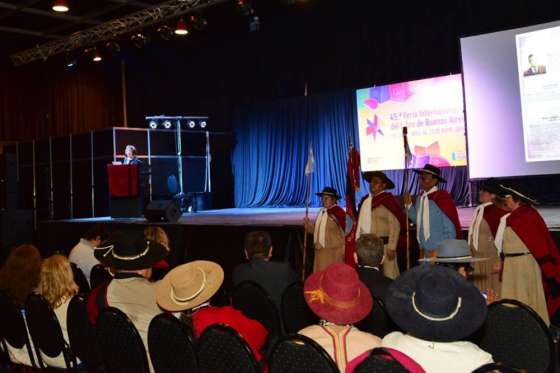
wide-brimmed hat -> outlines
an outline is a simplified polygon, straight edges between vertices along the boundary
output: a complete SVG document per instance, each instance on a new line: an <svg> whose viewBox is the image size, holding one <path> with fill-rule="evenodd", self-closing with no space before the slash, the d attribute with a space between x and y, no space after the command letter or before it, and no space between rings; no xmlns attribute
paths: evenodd
<svg viewBox="0 0 560 373"><path fill-rule="evenodd" d="M486 317L487 311L485 300L478 289L455 271L443 266L425 264L416 267L400 275L387 289L385 300L386 307L390 316L401 329L420 339L439 342L448 342L464 339L476 331L483 323Z"/></svg>
<svg viewBox="0 0 560 373"><path fill-rule="evenodd" d="M156 263L163 259L168 255L168 251L163 245L145 238L142 232L118 232L113 234L110 238L102 243L94 252L94 256L105 266L125 270L137 270L150 268Z"/></svg>
<svg viewBox="0 0 560 373"><path fill-rule="evenodd" d="M481 184L479 188L481 191L485 191L493 194L498 195L500 190L498 182L493 178L491 178L486 180Z"/></svg>
<svg viewBox="0 0 560 373"><path fill-rule="evenodd" d="M446 183L447 181L441 176L441 172L440 168L437 167L430 164L425 164L423 169L414 169L413 171L419 174L426 173L430 174L434 176L441 182Z"/></svg>
<svg viewBox="0 0 560 373"><path fill-rule="evenodd" d="M224 279L224 272L219 264L209 261L200 260L187 263L179 266L170 271L162 280L157 283L156 288L157 303L162 309L172 312L188 310L208 301L218 290L222 284Z"/></svg>
<svg viewBox="0 0 560 373"><path fill-rule="evenodd" d="M437 257L429 258L418 259L421 261L443 263L469 263L488 260L488 258L483 258L473 257L470 249L466 240L452 239L446 239L438 244L436 248Z"/></svg>
<svg viewBox="0 0 560 373"><path fill-rule="evenodd" d="M342 198L341 197L338 193L333 187L327 186L328 187L324 187L324 188L320 193L316 193L317 196L321 197L324 195L328 195L333 197L338 200L338 199Z"/></svg>
<svg viewBox="0 0 560 373"><path fill-rule="evenodd" d="M506 198L512 196L514 196L528 204L535 205L539 205L538 201L532 198L525 193L520 187L512 185L502 184L498 184L498 191L497 195L501 198Z"/></svg>
<svg viewBox="0 0 560 373"><path fill-rule="evenodd" d="M367 171L362 174L364 179L369 183L370 183L372 178L374 177L378 177L379 178L386 184L386 188L384 189L392 189L396 186L395 185L392 180L387 177L384 172L378 171Z"/></svg>
<svg viewBox="0 0 560 373"><path fill-rule="evenodd" d="M343 263L334 263L329 266L323 271L314 272L305 282L304 287L304 294L306 302L312 311L322 319L337 324L350 324L355 323L365 318L371 311L373 304L371 293L363 282L361 282L355 269Z"/></svg>

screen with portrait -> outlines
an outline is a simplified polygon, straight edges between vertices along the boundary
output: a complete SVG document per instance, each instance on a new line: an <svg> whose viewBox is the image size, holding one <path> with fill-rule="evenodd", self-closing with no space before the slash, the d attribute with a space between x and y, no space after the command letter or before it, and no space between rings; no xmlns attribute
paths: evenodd
<svg viewBox="0 0 560 373"><path fill-rule="evenodd" d="M466 152L462 86L461 75L458 74L360 89L356 91L361 163L362 171L404 169L405 156L403 136L403 127L407 127L409 147L412 156L410 166L414 168L421 168L427 163L440 167L459 166L466 165Z"/></svg>

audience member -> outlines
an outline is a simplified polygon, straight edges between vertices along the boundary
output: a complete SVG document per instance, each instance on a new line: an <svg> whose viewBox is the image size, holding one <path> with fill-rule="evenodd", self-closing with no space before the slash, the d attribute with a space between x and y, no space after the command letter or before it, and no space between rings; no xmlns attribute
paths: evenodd
<svg viewBox="0 0 560 373"><path fill-rule="evenodd" d="M241 312L229 306L215 307L211 305L211 298L219 291L224 279L224 273L222 268L216 263L208 261L195 261L173 268L157 285L157 302L162 309L173 313L180 319L191 327L198 339L206 328L215 324L225 324L236 330L247 342L259 362L262 358L261 350L266 340L268 332L259 322L248 318Z"/></svg>
<svg viewBox="0 0 560 373"><path fill-rule="evenodd" d="M144 231L144 236L149 240L156 242L165 247L168 252L170 252L170 245L168 236L163 228L155 226L147 226ZM166 259L162 259L162 260L154 264L153 269L152 277L154 280L158 280L162 278L168 270L170 266Z"/></svg>
<svg viewBox="0 0 560 373"><path fill-rule="evenodd" d="M304 293L307 304L310 308L321 320L318 325L312 325L300 330L299 334L312 338L326 350L336 363L342 373L349 361L366 351L381 345L381 339L374 335L360 331L352 325L366 317L371 311L373 304L372 297L366 285L361 282L356 271L351 267L342 263L333 263L326 270L313 273L306 281L304 287Z"/></svg>
<svg viewBox="0 0 560 373"><path fill-rule="evenodd" d="M263 287L267 292L276 306L280 310L282 294L287 287L298 280L297 275L288 262L278 262L270 261L273 249L270 236L267 232L261 231L255 231L247 234L244 245L246 258L250 261L247 263L243 263L234 268L232 279L234 286L244 281L252 281L257 283Z"/></svg>
<svg viewBox="0 0 560 373"><path fill-rule="evenodd" d="M407 333L393 332L383 338L382 345L400 351L415 360L428 372L452 372L456 373L471 372L482 365L493 362L492 356L474 344L463 340L479 328L485 320L487 311L485 301L478 289L455 271L438 265L422 265L409 270L394 281L389 288L386 297L386 307L391 317L400 328Z"/></svg>
<svg viewBox="0 0 560 373"><path fill-rule="evenodd" d="M356 242L356 248L355 259L358 266L357 271L361 281L368 287L371 293L374 298L384 299L386 290L393 280L384 275L381 271L381 267L385 260L384 247L384 241L372 234L362 234Z"/></svg>
<svg viewBox="0 0 560 373"><path fill-rule="evenodd" d="M82 271L88 282L91 286L90 279L91 268L100 263L95 257L94 252L95 248L100 245L102 241L106 238L106 231L103 225L95 225L89 229L80 240L78 244L71 249L68 260L75 264Z"/></svg>
<svg viewBox="0 0 560 373"><path fill-rule="evenodd" d="M38 292L49 304L52 308L59 322L65 342L69 343L67 327L67 312L69 303L72 297L78 293L78 287L74 281L73 274L70 264L67 258L61 255L53 255L43 261L41 268L39 285L38 286ZM52 358L42 353L43 362L51 367L60 368L67 368L62 352L59 356Z"/></svg>

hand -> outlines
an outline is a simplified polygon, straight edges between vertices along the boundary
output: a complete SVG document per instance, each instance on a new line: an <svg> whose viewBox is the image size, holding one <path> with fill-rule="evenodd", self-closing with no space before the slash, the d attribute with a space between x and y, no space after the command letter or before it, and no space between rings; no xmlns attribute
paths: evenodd
<svg viewBox="0 0 560 373"><path fill-rule="evenodd" d="M501 261L496 263L492 266L491 273L493 274L497 274L501 273L503 264Z"/></svg>
<svg viewBox="0 0 560 373"><path fill-rule="evenodd" d="M408 191L405 191L403 195L403 201L405 205L409 205L413 203L412 197Z"/></svg>
<svg viewBox="0 0 560 373"><path fill-rule="evenodd" d="M386 254L387 258L387 259L392 260L394 260L396 256L396 251L394 250L387 250Z"/></svg>
<svg viewBox="0 0 560 373"><path fill-rule="evenodd" d="M486 295L486 304L489 305L494 302L498 300L498 298L494 290L492 289L488 289L485 291Z"/></svg>
<svg viewBox="0 0 560 373"><path fill-rule="evenodd" d="M304 225L306 225L306 226L310 224L310 221L308 217L304 217L303 222L304 220Z"/></svg>

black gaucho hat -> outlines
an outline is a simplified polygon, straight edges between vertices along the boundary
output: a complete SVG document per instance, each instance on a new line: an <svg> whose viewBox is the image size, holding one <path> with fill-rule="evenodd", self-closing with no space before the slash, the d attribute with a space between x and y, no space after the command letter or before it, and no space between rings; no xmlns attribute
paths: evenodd
<svg viewBox="0 0 560 373"><path fill-rule="evenodd" d="M378 171L367 171L362 174L363 178L369 183L370 183L373 177L377 177L381 179L386 185L386 189L392 189L396 186L395 185L392 180L387 177L384 172Z"/></svg>
<svg viewBox="0 0 560 373"><path fill-rule="evenodd" d="M503 199L508 197L513 196L527 204L532 205L539 205L538 201L533 198L529 197L524 191L522 191L520 187L512 185L500 183L498 186L497 196Z"/></svg>
<svg viewBox="0 0 560 373"><path fill-rule="evenodd" d="M461 340L472 334L482 325L486 318L487 310L485 300L478 289L454 270L439 265L422 264L400 275L388 288L385 303L390 316L400 328L418 338L425 340L439 342L448 342Z"/></svg>
<svg viewBox="0 0 560 373"><path fill-rule="evenodd" d="M320 193L316 193L317 196L321 197L324 195L332 196L333 197L337 200L339 200L341 197L338 193L333 187L327 186L328 187L324 187L324 188Z"/></svg>
<svg viewBox="0 0 560 373"><path fill-rule="evenodd" d="M94 255L104 266L125 270L137 270L149 268L166 257L168 253L167 249L163 246L154 241L149 240L145 238L142 232L135 233L131 232L124 233L122 232L117 232L99 247L95 249Z"/></svg>
<svg viewBox="0 0 560 373"><path fill-rule="evenodd" d="M412 170L415 172L419 174L426 173L430 174L436 177L440 182L444 183L448 182L441 176L441 169L437 167L430 164L426 164L423 169L418 169Z"/></svg>
<svg viewBox="0 0 560 373"><path fill-rule="evenodd" d="M493 194L498 195L500 190L498 182L493 178L491 178L486 180L481 184L479 189L482 191L485 191Z"/></svg>

